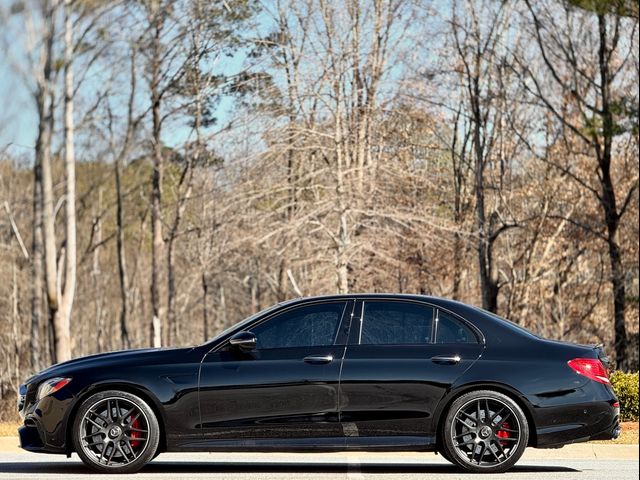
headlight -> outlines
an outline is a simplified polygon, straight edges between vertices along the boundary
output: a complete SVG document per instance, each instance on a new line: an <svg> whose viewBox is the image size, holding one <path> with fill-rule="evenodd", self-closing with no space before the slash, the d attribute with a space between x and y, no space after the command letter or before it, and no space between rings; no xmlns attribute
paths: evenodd
<svg viewBox="0 0 640 480"><path fill-rule="evenodd" d="M61 389L68 384L71 380L71 378L57 377L45 381L38 387L37 398L37 402L43 398L56 392Z"/></svg>

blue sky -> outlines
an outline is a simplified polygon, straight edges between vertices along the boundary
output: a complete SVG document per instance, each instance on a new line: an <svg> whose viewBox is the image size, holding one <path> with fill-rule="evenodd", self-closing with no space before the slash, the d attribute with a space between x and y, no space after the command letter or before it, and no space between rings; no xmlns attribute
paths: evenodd
<svg viewBox="0 0 640 480"><path fill-rule="evenodd" d="M14 0L0 0L0 96L1 100L0 109L0 152L7 152L14 156L31 158L37 137L38 118L35 101L33 97L33 83L26 71L29 63L25 53L25 45L26 37L23 16L8 14ZM182 143L192 130L182 120L167 122L163 135L164 142L171 146ZM223 72L230 74L237 73L242 69L245 57L243 53L230 57L224 56L219 59L215 69L216 73ZM233 106L233 98L222 98L216 112L220 125L229 119ZM104 77L99 74L90 78L82 88L83 92L98 92L101 86L99 82L104 81ZM144 90L144 82L139 79L138 91ZM81 108L76 108L76 121L82 113ZM146 107L147 98L142 97L139 102Z"/></svg>

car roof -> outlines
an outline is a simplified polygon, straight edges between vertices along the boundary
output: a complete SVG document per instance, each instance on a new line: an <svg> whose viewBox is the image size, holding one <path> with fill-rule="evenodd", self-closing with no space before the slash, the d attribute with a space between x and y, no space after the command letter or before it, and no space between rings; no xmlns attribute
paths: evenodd
<svg viewBox="0 0 640 480"><path fill-rule="evenodd" d="M311 296L299 297L293 298L282 302L278 305L290 305L310 301L336 300L351 299L386 299L411 300L420 301L455 310L459 307L474 308L475 307L453 300L440 297L418 294L388 293L351 293L347 294L331 294Z"/></svg>

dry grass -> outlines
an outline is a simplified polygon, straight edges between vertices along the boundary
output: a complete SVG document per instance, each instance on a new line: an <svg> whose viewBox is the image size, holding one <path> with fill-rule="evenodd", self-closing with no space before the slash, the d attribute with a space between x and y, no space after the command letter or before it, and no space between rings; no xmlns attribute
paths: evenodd
<svg viewBox="0 0 640 480"><path fill-rule="evenodd" d="M0 436L17 436L17 430L20 425L20 423L2 422L0 424Z"/></svg>

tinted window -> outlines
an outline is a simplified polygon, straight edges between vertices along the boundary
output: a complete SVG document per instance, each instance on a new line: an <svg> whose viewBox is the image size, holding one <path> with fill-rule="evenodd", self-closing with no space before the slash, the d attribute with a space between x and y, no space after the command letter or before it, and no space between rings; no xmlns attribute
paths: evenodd
<svg viewBox="0 0 640 480"><path fill-rule="evenodd" d="M297 308L286 312L263 323L250 330L257 336L257 349L263 349L333 345L346 302L335 302Z"/></svg>
<svg viewBox="0 0 640 480"><path fill-rule="evenodd" d="M365 344L394 345L392 344L425 344L430 342L433 316L433 308L412 303L396 302L365 302L361 328L360 343Z"/></svg>
<svg viewBox="0 0 640 480"><path fill-rule="evenodd" d="M443 311L439 311L436 335L436 343L477 343L478 341L477 337L470 327L469 327L457 319Z"/></svg>

